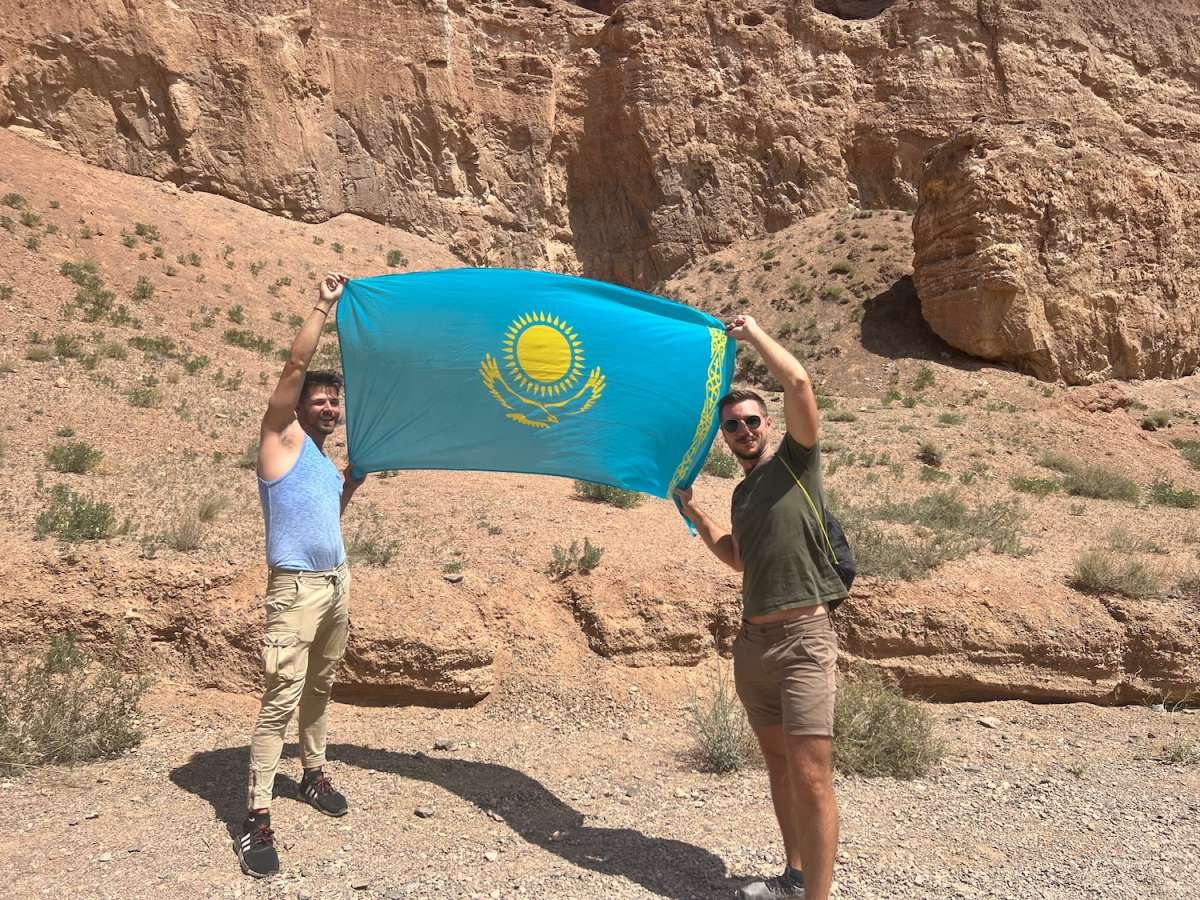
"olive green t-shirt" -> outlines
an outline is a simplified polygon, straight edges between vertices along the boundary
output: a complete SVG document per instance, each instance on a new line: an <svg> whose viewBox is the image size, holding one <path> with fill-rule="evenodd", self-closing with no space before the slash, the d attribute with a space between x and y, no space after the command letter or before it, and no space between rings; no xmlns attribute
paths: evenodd
<svg viewBox="0 0 1200 900"><path fill-rule="evenodd" d="M821 521L825 501L821 477L819 443L807 450L787 434L772 458L753 469L735 489L732 499L732 531L743 561L743 615L747 618L783 609L814 605L849 596L832 564ZM785 462L807 490L813 506L797 485Z"/></svg>

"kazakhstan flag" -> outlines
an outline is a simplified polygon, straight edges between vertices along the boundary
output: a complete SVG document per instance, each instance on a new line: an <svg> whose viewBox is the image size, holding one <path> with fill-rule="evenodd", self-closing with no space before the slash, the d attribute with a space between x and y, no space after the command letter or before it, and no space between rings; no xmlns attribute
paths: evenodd
<svg viewBox="0 0 1200 900"><path fill-rule="evenodd" d="M544 272L500 269L457 269L350 280L338 305L337 321L345 380L345 410L353 475L396 469L486 470L559 475L666 497L674 486L689 486L701 469L718 424L716 402L729 389L735 349L718 320L691 307L603 282Z"/></svg>

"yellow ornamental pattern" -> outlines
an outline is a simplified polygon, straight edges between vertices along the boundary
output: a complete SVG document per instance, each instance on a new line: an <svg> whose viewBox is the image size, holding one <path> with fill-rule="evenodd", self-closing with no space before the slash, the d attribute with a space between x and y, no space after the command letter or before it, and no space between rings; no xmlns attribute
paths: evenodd
<svg viewBox="0 0 1200 900"><path fill-rule="evenodd" d="M706 378L704 403L693 440L687 452L681 460L671 480L671 489L678 485L690 470L701 447L707 439L722 391L723 381L724 357L728 338L723 330L710 328L710 361Z"/></svg>
<svg viewBox="0 0 1200 900"><path fill-rule="evenodd" d="M574 328L557 316L541 312L529 312L516 318L505 332L500 355L503 363L487 353L480 365L481 378L490 395L507 411L506 418L526 426L543 429L558 423L561 416L583 414L597 402L604 390L606 379L599 367L594 367L580 386L585 370L585 356L583 344Z"/></svg>

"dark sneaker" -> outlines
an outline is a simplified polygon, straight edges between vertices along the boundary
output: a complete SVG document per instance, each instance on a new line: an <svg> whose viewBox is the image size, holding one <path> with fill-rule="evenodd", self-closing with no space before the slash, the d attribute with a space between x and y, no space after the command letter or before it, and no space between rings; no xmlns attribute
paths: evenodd
<svg viewBox="0 0 1200 900"><path fill-rule="evenodd" d="M279 872L279 859L273 843L273 832L271 828L269 814L249 817L244 824L243 833L236 843L236 849L242 871L246 874L258 878L267 877Z"/></svg>
<svg viewBox="0 0 1200 900"><path fill-rule="evenodd" d="M805 898L805 892L803 876L801 872L789 868L780 876L771 877L761 881L753 882L741 888L735 896L737 900L774 900L778 898Z"/></svg>
<svg viewBox="0 0 1200 900"><path fill-rule="evenodd" d="M339 817L345 815L348 811L348 804L346 799L342 794L335 790L329 778L323 774L323 770L315 770L305 773L301 781L298 792L301 799L309 803L328 816Z"/></svg>

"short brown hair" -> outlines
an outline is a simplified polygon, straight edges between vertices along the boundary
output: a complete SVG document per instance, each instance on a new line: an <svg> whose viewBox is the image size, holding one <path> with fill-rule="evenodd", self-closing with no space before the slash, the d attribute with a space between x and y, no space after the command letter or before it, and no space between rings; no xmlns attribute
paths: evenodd
<svg viewBox="0 0 1200 900"><path fill-rule="evenodd" d="M724 409L728 406L750 400L755 401L761 409L764 416L767 415L767 409L763 397L754 391L748 390L733 390L721 398L718 403L718 418L722 417Z"/></svg>
<svg viewBox="0 0 1200 900"><path fill-rule="evenodd" d="M311 389L320 386L331 387L340 393L343 385L343 379L340 373L330 370L306 371L300 395L301 403L305 400Z"/></svg>

